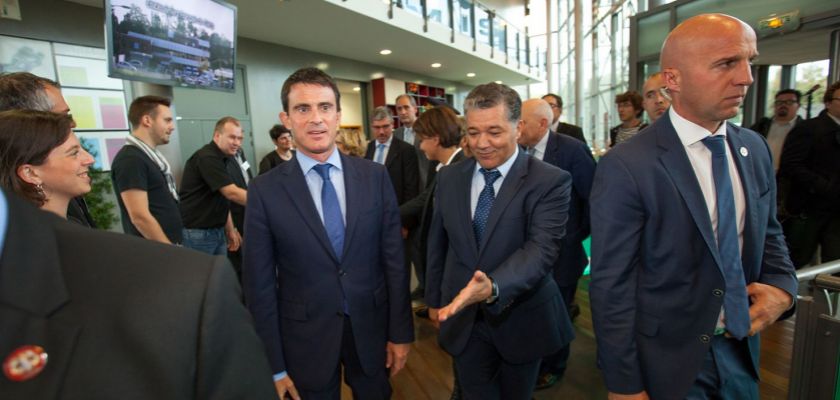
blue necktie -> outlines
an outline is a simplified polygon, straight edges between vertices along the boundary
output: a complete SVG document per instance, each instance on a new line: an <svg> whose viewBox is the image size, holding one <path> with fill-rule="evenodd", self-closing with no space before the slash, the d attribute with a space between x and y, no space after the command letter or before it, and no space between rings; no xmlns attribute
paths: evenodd
<svg viewBox="0 0 840 400"><path fill-rule="evenodd" d="M329 170L332 164L318 164L313 167L323 180L321 195L321 199L324 224L326 231L332 246L338 259L341 260L343 249L345 232L343 219L337 194L329 176Z"/></svg>
<svg viewBox="0 0 840 400"><path fill-rule="evenodd" d="M380 164L384 164L384 156L385 144L380 143L377 147L377 153L375 158L375 162Z"/></svg>
<svg viewBox="0 0 840 400"><path fill-rule="evenodd" d="M717 226L718 246L726 288L724 299L724 314L726 329L734 338L743 339L748 335L750 328L749 305L740 253L735 204L726 151L726 141L724 135L708 136L702 140L704 144L712 153L712 169L715 186L718 216Z"/></svg>
<svg viewBox="0 0 840 400"><path fill-rule="evenodd" d="M480 167L479 171L484 175L485 185L479 196L475 211L473 222L473 227L478 247L480 247L481 242L486 225L495 197L495 191L493 185L496 180L501 177L501 173L497 170L486 170Z"/></svg>

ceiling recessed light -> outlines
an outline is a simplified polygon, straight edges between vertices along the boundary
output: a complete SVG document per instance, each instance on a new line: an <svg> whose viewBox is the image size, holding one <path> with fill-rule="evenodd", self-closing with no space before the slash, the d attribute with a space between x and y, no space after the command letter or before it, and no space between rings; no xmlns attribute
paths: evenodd
<svg viewBox="0 0 840 400"><path fill-rule="evenodd" d="M433 68L439 68L443 65L440 63L439 63L435 62L437 63L432 63L431 66Z"/></svg>
<svg viewBox="0 0 840 400"><path fill-rule="evenodd" d="M499 80L495 81L496 84L503 84L503 82Z"/></svg>
<svg viewBox="0 0 840 400"><path fill-rule="evenodd" d="M388 49L384 49L379 52L382 55L389 55L393 52L392 51Z"/></svg>
<svg viewBox="0 0 840 400"><path fill-rule="evenodd" d="M356 86L355 88L354 86L352 90L355 91L360 91L360 87Z"/></svg>
<svg viewBox="0 0 840 400"><path fill-rule="evenodd" d="M475 77L476 75L475 73L471 72L469 73L467 73L466 76L470 78Z"/></svg>

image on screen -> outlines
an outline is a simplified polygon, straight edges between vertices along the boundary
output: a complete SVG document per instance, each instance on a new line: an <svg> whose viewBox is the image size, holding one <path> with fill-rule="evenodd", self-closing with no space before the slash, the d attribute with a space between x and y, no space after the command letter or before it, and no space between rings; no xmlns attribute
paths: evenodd
<svg viewBox="0 0 840 400"><path fill-rule="evenodd" d="M106 0L106 38L109 57L109 77L142 81L165 85L233 91L236 45L236 7L220 0Z"/></svg>

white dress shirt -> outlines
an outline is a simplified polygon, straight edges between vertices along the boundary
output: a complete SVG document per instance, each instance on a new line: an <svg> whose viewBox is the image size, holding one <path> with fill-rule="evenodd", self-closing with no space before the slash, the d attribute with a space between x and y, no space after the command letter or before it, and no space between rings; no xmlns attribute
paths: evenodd
<svg viewBox="0 0 840 400"><path fill-rule="evenodd" d="M456 156L458 154L463 150L459 146L451 155L448 160L444 163L439 163L436 167L436 171L440 171L440 169L450 164Z"/></svg>
<svg viewBox="0 0 840 400"><path fill-rule="evenodd" d="M778 122L774 119L773 120L767 134L767 141L770 148L773 160L774 170L778 172L781 154L785 140L789 132L794 126L796 122L796 117L786 123Z"/></svg>
<svg viewBox="0 0 840 400"><path fill-rule="evenodd" d="M414 146L415 142L415 134L412 128L408 126L404 126L403 135L403 140L408 143Z"/></svg>
<svg viewBox="0 0 840 400"><path fill-rule="evenodd" d="M538 142L532 149L531 155L536 158L540 160L544 160L545 151L547 146L547 142L549 138L550 130L547 130L542 137Z"/></svg>
<svg viewBox="0 0 840 400"><path fill-rule="evenodd" d="M484 175L478 170L482 168L477 161L471 184L471 215L474 216L480 194L484 188L485 184ZM501 175L493 184L495 195L497 196L504 180L508 174L519 153L519 146L515 146L515 151L512 156L508 158L505 162L496 168L501 174Z"/></svg>

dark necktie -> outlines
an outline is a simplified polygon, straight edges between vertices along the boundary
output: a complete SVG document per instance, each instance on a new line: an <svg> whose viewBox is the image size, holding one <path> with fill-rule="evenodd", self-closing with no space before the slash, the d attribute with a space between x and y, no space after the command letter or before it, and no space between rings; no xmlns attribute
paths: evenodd
<svg viewBox="0 0 840 400"><path fill-rule="evenodd" d="M477 244L480 247L481 242L492 205L495 198L495 191L493 185L496 180L501 177L501 173L497 170L486 170L480 167L479 171L484 175L485 185L479 196L475 211L473 222L473 226Z"/></svg>
<svg viewBox="0 0 840 400"><path fill-rule="evenodd" d="M742 339L748 335L750 328L749 307L743 270L739 248L739 243L735 205L732 182L730 177L727 157L725 136L720 135L706 137L702 141L712 153L712 170L715 187L718 216L717 221L717 241L726 287L724 299L724 314L726 329L734 337Z"/></svg>
<svg viewBox="0 0 840 400"><path fill-rule="evenodd" d="M322 212L326 231L332 246L338 259L341 260L342 256L344 241L344 224L338 197L335 189L330 179L329 174L330 164L318 164L313 167L323 180L321 195Z"/></svg>

